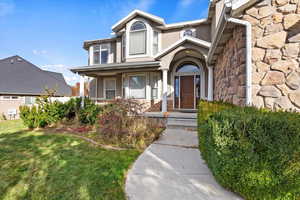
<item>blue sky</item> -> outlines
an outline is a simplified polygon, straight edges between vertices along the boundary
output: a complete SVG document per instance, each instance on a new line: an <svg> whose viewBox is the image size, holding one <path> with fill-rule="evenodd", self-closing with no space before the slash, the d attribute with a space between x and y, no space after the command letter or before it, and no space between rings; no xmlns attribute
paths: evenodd
<svg viewBox="0 0 300 200"><path fill-rule="evenodd" d="M209 0L0 0L0 59L14 55L20 55L34 64L44 69L63 73L66 79L69 84L74 84L78 77L67 70L71 67L87 65L87 53L82 47L84 40L88 40L101 38L110 37L111 29L112 25L135 9L139 9L161 17L165 19L166 23L171 23L198 19L206 17Z"/></svg>

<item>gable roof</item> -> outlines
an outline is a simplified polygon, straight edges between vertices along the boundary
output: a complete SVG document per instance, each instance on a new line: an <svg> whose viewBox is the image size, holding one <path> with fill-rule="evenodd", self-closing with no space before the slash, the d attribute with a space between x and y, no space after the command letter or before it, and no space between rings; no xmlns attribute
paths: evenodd
<svg viewBox="0 0 300 200"><path fill-rule="evenodd" d="M71 89L66 83L63 77L60 73L46 71L42 70L36 66L29 62L19 56L13 56L0 60L0 95L8 95L33 96L37 96L45 94L45 89L57 89L56 96L67 96L71 95Z"/></svg>
<svg viewBox="0 0 300 200"><path fill-rule="evenodd" d="M134 10L125 17L112 26L112 30L115 32L119 30L129 21L137 16L141 16L145 18L149 19L159 24L164 25L165 23L163 18L162 20L162 18L145 12L140 10Z"/></svg>
<svg viewBox="0 0 300 200"><path fill-rule="evenodd" d="M211 44L211 43L208 42L200 39L189 36L184 36L184 37L171 45L167 48L165 49L161 52L155 55L155 59L158 59L162 57L175 49L186 42L190 42L196 45L209 49Z"/></svg>

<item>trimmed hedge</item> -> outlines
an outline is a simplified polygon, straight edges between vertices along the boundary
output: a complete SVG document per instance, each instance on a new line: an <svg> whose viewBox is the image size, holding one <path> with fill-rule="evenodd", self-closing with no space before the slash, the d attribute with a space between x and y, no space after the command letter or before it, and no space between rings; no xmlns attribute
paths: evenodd
<svg viewBox="0 0 300 200"><path fill-rule="evenodd" d="M254 200L300 200L300 115L296 113L285 112L281 111L277 112L262 110L250 107L242 108L220 103L216 103L214 107L221 108L219 112L213 110L210 112L208 107L204 108L205 103L201 103L199 109L199 140L199 144L202 155L218 182L225 187L230 189L235 192L240 194L247 199ZM206 115L206 119L200 117ZM206 113L202 112L206 109Z"/></svg>

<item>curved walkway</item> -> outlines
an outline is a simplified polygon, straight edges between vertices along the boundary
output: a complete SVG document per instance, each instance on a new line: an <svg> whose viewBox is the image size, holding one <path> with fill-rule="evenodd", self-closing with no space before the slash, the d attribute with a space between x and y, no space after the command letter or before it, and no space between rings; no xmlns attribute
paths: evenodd
<svg viewBox="0 0 300 200"><path fill-rule="evenodd" d="M201 157L198 148L198 138L196 132L179 129L172 129L168 128L160 139L148 147L145 151L137 160L128 174L126 182L126 193L129 200L213 200L240 200L241 198L219 186L204 162Z"/></svg>

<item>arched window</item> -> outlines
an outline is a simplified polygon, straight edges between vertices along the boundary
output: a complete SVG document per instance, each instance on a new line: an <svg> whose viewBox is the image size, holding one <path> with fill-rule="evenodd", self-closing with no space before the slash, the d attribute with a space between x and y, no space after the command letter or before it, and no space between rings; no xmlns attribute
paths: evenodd
<svg viewBox="0 0 300 200"><path fill-rule="evenodd" d="M146 26L143 22L139 21L137 21L130 27L129 50L129 54L131 55L146 54L146 46L147 34L147 30Z"/></svg>
<svg viewBox="0 0 300 200"><path fill-rule="evenodd" d="M200 73L200 69L196 66L191 64L185 64L183 65L182 65L176 69L176 72L179 73Z"/></svg>
<svg viewBox="0 0 300 200"><path fill-rule="evenodd" d="M188 29L184 31L183 36L193 36L193 31L190 29Z"/></svg>

